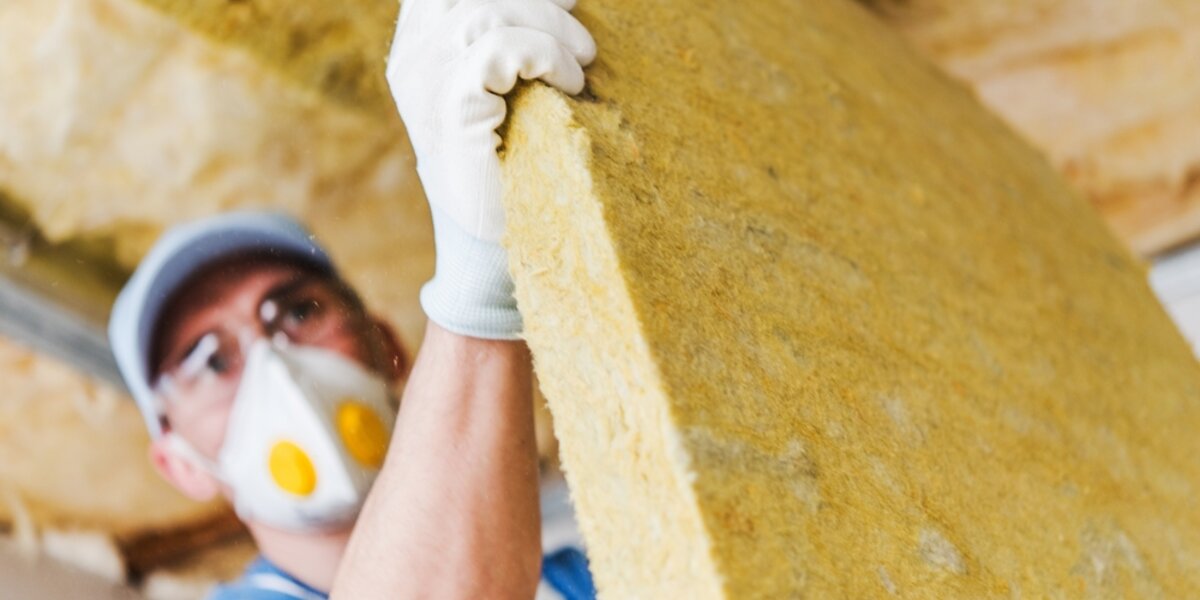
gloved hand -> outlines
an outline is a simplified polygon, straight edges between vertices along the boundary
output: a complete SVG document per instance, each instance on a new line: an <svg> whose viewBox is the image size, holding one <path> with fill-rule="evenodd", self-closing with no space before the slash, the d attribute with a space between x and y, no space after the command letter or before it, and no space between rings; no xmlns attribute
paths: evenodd
<svg viewBox="0 0 1200 600"><path fill-rule="evenodd" d="M581 92L585 83L582 68L595 57L594 39L569 12L576 0L404 0L387 67L387 80L415 151L418 171L432 210L437 256L435 277L421 289L421 303L430 319L448 330L473 337L516 340L521 329L505 253L499 242L504 226L499 163L496 152L501 140L495 131L507 115L502 95L510 91L519 79L540 79L571 95Z"/></svg>

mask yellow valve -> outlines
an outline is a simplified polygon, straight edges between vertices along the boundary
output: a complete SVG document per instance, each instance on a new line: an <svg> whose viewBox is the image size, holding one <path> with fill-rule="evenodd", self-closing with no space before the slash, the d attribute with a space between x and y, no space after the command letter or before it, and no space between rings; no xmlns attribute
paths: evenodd
<svg viewBox="0 0 1200 600"><path fill-rule="evenodd" d="M307 496L315 489L317 481L315 469L311 460L305 452L297 445L289 441L282 441L274 444L269 452L269 471L275 483L282 489L292 494L300 496Z"/></svg>
<svg viewBox="0 0 1200 600"><path fill-rule="evenodd" d="M381 418L369 407L363 403L353 399L345 399L337 409L336 426L343 443L353 459L367 467L378 468L382 465L387 451L390 435Z"/></svg>

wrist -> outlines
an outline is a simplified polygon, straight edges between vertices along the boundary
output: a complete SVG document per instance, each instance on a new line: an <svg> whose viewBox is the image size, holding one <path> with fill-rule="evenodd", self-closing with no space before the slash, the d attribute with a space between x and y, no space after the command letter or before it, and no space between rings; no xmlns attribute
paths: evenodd
<svg viewBox="0 0 1200 600"><path fill-rule="evenodd" d="M467 234L449 217L434 207L432 213L436 247L436 269L434 277L423 286L420 295L421 304L430 320L450 332L481 339L511 340L520 339L522 322L513 293L513 283L508 271L507 253L499 243L484 241Z"/></svg>

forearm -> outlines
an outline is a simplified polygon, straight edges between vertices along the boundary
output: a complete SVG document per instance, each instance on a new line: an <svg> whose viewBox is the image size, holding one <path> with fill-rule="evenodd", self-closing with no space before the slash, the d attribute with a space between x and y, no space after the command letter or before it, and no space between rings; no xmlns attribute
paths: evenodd
<svg viewBox="0 0 1200 600"><path fill-rule="evenodd" d="M450 333L431 322L402 400L400 414L388 459L359 519L334 587L335 598L532 598L539 577L540 551L537 457L532 415L530 358L525 343L475 339Z"/></svg>

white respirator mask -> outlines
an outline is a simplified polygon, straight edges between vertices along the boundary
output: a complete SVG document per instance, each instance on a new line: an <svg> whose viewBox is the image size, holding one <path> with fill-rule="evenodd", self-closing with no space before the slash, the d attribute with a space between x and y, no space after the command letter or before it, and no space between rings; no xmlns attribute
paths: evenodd
<svg viewBox="0 0 1200 600"><path fill-rule="evenodd" d="M385 458L397 412L388 382L339 353L315 347L276 345L261 338L251 345L228 421L225 437L215 463L204 457L177 434L168 433L167 444L231 488L235 509L240 518L291 531L317 531L350 524L357 516Z"/></svg>

